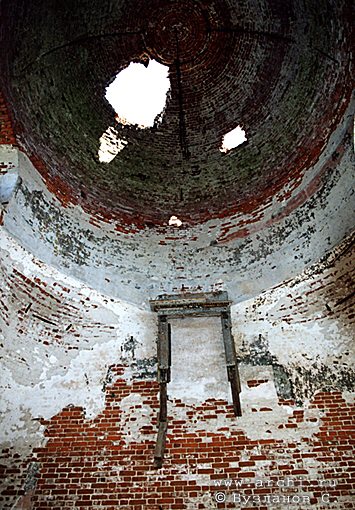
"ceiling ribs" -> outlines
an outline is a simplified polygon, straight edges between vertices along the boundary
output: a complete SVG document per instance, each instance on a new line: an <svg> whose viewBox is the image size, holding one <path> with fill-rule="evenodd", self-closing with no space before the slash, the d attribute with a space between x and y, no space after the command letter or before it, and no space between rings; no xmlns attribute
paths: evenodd
<svg viewBox="0 0 355 510"><path fill-rule="evenodd" d="M188 146L186 128L185 114L184 107L182 82L181 69L180 54L179 49L179 43L178 34L175 28L176 48L176 56L175 63L177 83L177 90L179 109L179 135L180 143L182 154L184 159L188 160L190 158L190 154Z"/></svg>

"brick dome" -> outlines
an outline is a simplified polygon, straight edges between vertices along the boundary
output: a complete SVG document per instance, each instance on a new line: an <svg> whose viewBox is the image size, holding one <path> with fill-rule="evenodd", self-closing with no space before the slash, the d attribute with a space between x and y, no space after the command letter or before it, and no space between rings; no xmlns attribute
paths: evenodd
<svg viewBox="0 0 355 510"><path fill-rule="evenodd" d="M171 214L181 218L185 226L238 213L251 213L278 193L289 199L293 189L308 169L317 162L349 102L352 86L349 76L351 41L351 19L349 4L345 2L310 2L266 0L260 3L216 0L206 2L154 0L148 3L142 0L109 2L78 2L67 8L55 3L49 8L47 2L37 0L29 4L16 1L4 5L7 78L4 84L19 142L47 182L48 187L65 203L80 204L88 213L114 219L120 224L154 227L166 225ZM131 62L145 62L149 57L169 66L171 92L161 124L141 131L131 126L119 126L129 144L110 164L100 163L97 156L99 139L107 127L115 125L115 113L104 97L105 89L118 73ZM223 136L239 123L246 130L248 142L224 155L219 150Z"/></svg>
<svg viewBox="0 0 355 510"><path fill-rule="evenodd" d="M141 304L163 292L225 289L233 301L243 300L297 274L335 247L352 229L354 154L352 143L354 106L351 50L354 33L349 2L338 0L312 2L265 0L261 2L216 0L202 2L183 0L77 2L71 5L40 0L3 2L1 44L4 49L0 82L13 130L3 141L18 144L20 183L7 211L3 225L35 256L108 294ZM147 64L152 59L168 67L171 88L160 121L145 129L118 123L115 111L105 97L106 88L131 62ZM102 134L113 127L127 143L110 163L100 162L98 151ZM242 126L248 140L228 152L221 152L222 138L237 126Z"/></svg>

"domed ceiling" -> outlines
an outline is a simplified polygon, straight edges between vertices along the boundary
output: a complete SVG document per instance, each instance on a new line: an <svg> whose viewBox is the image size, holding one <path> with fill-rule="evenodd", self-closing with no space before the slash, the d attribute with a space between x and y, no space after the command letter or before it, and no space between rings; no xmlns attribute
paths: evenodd
<svg viewBox="0 0 355 510"><path fill-rule="evenodd" d="M354 227L354 170L353 123L355 106L353 62L354 16L348 0L200 0L132 0L63 2L58 0L14 0L1 2L2 13L0 86L11 122L10 128L6 112L3 130L10 129L10 136L5 136L0 165L10 157L21 178L6 208L3 224L6 231L38 259L106 294L147 307L149 299L165 292L226 290L232 302L242 301L300 273L340 243ZM122 123L121 112L116 112L106 98L109 86L136 64L145 71L160 63L168 73L169 90L164 108L150 127ZM112 161L104 162L100 156L103 134L113 132L122 146ZM230 150L222 151L225 135L239 127L247 139Z"/></svg>
<svg viewBox="0 0 355 510"><path fill-rule="evenodd" d="M316 163L350 101L352 82L349 74L353 20L349 2L278 0L251 1L135 0L63 2L38 0L30 1L3 2L4 54L2 85L9 105L18 141L44 178L48 187L64 203L79 204L88 213L117 220L122 224L153 227L166 226L170 216L176 215L186 227L213 218L229 217L236 212L249 213L284 189L286 198L290 183L298 183L308 168ZM105 98L105 90L119 72L133 62L147 63L150 58L168 66L171 88L161 122L147 129L117 124L114 110ZM122 132L129 145L109 163L101 163L98 158L99 138L110 125ZM247 142L226 153L220 152L223 136L239 124L246 132Z"/></svg>

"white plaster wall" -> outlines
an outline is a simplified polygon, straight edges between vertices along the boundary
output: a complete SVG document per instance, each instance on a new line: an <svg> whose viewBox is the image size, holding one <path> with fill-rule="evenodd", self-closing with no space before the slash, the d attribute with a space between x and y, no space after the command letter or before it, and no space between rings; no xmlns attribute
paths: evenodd
<svg viewBox="0 0 355 510"><path fill-rule="evenodd" d="M243 357L251 344L260 335L264 338L270 353L284 366L300 366L311 369L317 364L326 364L331 367L337 364L339 369L342 365L351 368L355 362L355 337L354 322L351 315L353 286L351 273L354 269L351 246L354 241L350 240L339 245L328 258L326 262L320 263L305 271L295 278L275 288L271 288L254 299L250 299L231 307L233 334L238 355ZM334 313L338 301L345 296L349 297L348 308L339 313ZM348 252L343 262L340 260L344 251Z"/></svg>
<svg viewBox="0 0 355 510"><path fill-rule="evenodd" d="M1 361L0 386L1 390L0 409L0 442L4 445L16 444L24 448L32 446L43 439L37 418L49 419L67 405L83 406L87 418L95 417L105 406L103 386L105 382L109 366L128 362L122 346L132 336L137 339L135 354L139 360L155 357L155 336L156 322L154 314L118 300L107 297L90 288L79 281L67 276L55 269L40 262L20 246L0 227L0 258L2 298L10 309L10 325L0 322ZM57 343L50 337L50 348L38 341L44 326L33 315L26 334L19 333L18 312L26 297L20 293L15 297L11 295L6 278L11 275L14 267L31 280L38 278L60 296L60 285L69 290L70 296L62 298L64 304L76 307L77 322L71 318L72 328L65 333L65 343ZM48 309L42 309L42 315L50 315L52 302L48 301ZM62 326L63 331L68 326L68 318ZM126 377L131 377L128 369Z"/></svg>
<svg viewBox="0 0 355 510"><path fill-rule="evenodd" d="M124 376L128 382L142 375L137 372L134 362L138 360L149 360L154 371L147 376L154 379L157 327L155 314L121 300L102 294L83 283L38 260L11 237L4 228L0 228L0 257L1 301L9 310L9 326L0 321L0 350L2 370L0 377L0 442L5 446L13 445L24 454L45 440L38 418L49 419L68 405L82 406L88 420L94 417L105 407L104 392L109 366L119 364L126 366ZM317 278L315 274L305 273L295 280L267 292L255 299L234 305L231 310L233 329L238 354L243 358L261 333L267 340L268 354L292 373L298 368L311 368L314 362L328 363L335 376L341 362L347 361L350 368L354 358L354 331L335 318L326 318L322 321L315 321L319 310L316 304L307 311L312 321L305 323L297 320L298 316L296 311L292 323L286 321L279 308L288 303L290 292L296 301ZM225 399L231 404L231 396L227 378L219 319L181 319L173 321L172 352L172 380L168 389L170 410L176 418L185 411L175 404L178 398L190 406L199 405L208 398ZM259 366L252 366L243 362L240 367L242 390L241 397L243 416L235 425L243 430L248 437L269 437L270 429L276 438L288 433L278 427L280 423L286 422L293 409L290 405L279 407L273 368L269 363ZM61 296L60 304L47 297L42 304L34 303L28 314L28 321L19 323L19 313L27 305L29 297L21 286L14 296L9 283L14 276L15 268L31 281L37 278L54 296ZM134 426L124 417L136 403L130 397L122 401L123 419L122 425L128 443L151 420L152 412L149 406L141 406L139 421ZM55 335L33 316L34 311L55 321L63 335L63 341L55 342ZM204 427L216 430L227 426L225 418L219 417L201 425L197 413L191 421L192 430ZM246 382L251 379L268 379L256 388L249 388ZM66 306L73 307L74 315L69 318L58 312ZM316 421L309 425L311 435L320 424ZM50 346L42 344L47 330ZM265 406L271 408L270 412L255 413ZM135 351L128 349L132 337ZM69 320L73 326L67 330Z"/></svg>
<svg viewBox="0 0 355 510"><path fill-rule="evenodd" d="M171 341L172 360L171 381L169 385L169 397L181 399L185 402L202 402L210 398L229 400L229 391L225 361L224 347L222 335L221 322L219 318L210 317L208 318L195 318L175 319L171 321L172 328Z"/></svg>
<svg viewBox="0 0 355 510"><path fill-rule="evenodd" d="M0 148L0 204L7 203L11 197L18 179L18 150L10 145L1 145Z"/></svg>

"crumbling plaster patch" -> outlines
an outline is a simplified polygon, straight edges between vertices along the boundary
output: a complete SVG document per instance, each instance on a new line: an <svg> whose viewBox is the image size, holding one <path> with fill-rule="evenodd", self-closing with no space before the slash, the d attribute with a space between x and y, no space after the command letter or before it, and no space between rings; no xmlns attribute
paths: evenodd
<svg viewBox="0 0 355 510"><path fill-rule="evenodd" d="M344 391L342 395L343 395L344 400L349 404L353 404L355 400L355 393L353 392L348 391Z"/></svg>
<svg viewBox="0 0 355 510"><path fill-rule="evenodd" d="M233 309L233 317L234 335L237 341L236 345L240 349L239 354L242 358L250 343L260 335L267 339L268 348L271 355L275 355L281 364L285 366L292 364L298 364L311 369L315 360L322 363L341 358L347 361L343 354L352 350L352 339L351 330L346 331L338 319L326 319L322 321L304 324L290 324L286 326L284 320L271 320L266 317L260 318L255 322L246 318L249 307L254 305L253 300L249 300L247 304L243 304ZM260 314L266 314L270 309L267 304L259 308ZM289 348L297 337L297 348ZM320 340L315 342L315 338Z"/></svg>
<svg viewBox="0 0 355 510"><path fill-rule="evenodd" d="M353 268L351 247L353 243L351 235L327 257L294 279L263 293L255 299L234 305L231 310L233 333L239 359L255 365L272 363L274 368L283 367L299 399L310 398L316 389L320 389L322 385L325 390L340 388L347 390L352 388L354 380L353 368L355 357L353 340L354 326L351 310L352 289L351 285ZM344 302L345 308L338 307Z"/></svg>
<svg viewBox="0 0 355 510"><path fill-rule="evenodd" d="M304 402L304 420L301 427L296 429L285 427L297 407L290 405L280 405L278 396L275 386L273 368L269 366L259 366L255 367L241 364L240 367L242 416L237 418L233 421L224 414L217 414L209 419L206 415L202 421L198 407L204 400L195 393L193 385L186 383L184 396L180 394L180 398L187 406L181 407L174 397L173 388L170 392L170 384L168 391L172 409L172 413L175 419L185 420L188 424L188 430L194 432L201 430L221 433L227 437L234 431L241 430L249 440L264 439L288 439L292 438L296 441L313 435L318 431L321 424L322 413L318 409L309 408L309 402ZM248 388L247 381L259 379L268 381L253 388ZM225 390L227 394L226 400L231 404L231 398L226 375L225 376ZM220 397L212 392L208 398L212 399ZM225 367L217 365L216 370L225 371ZM193 410L193 415L188 417L187 412Z"/></svg>
<svg viewBox="0 0 355 510"><path fill-rule="evenodd" d="M18 149L10 145L1 145L0 148L0 204L7 204L9 201L15 188L18 178Z"/></svg>
<svg viewBox="0 0 355 510"><path fill-rule="evenodd" d="M28 444L36 443L40 438L42 429L35 420L42 418L48 419L70 404L83 407L88 419L97 415L105 406L104 388L108 367L113 364L120 364L124 358L123 346L128 337L138 338L135 355L139 359L155 357L155 348L151 333L156 327L154 315L129 304L102 295L79 282L36 260L1 229L0 234L1 260L2 298L10 312L7 322L1 320L1 355L2 369L0 383L2 389L1 410L1 442L5 444L22 441L25 436ZM25 336L17 314L32 297L20 292L14 299L7 280L12 276L14 267L31 281L38 279L62 301L58 304L54 299L47 298L46 306L42 304L41 312L45 319L56 317L60 320L59 312L66 306L73 306L74 318L67 318L62 327L66 339L58 342L54 341L55 334L49 330L43 339L51 341L49 346L40 341L43 325L34 315L30 318ZM65 331L68 322L72 322L70 330ZM40 306L35 302L33 308ZM27 313L32 314L32 307Z"/></svg>
<svg viewBox="0 0 355 510"><path fill-rule="evenodd" d="M120 401L119 406L122 412L120 420L120 425L119 429L126 444L133 442L141 442L147 439L151 439L150 435L146 435L141 431L142 427L151 425L153 412L150 406L144 403L144 400L142 396L136 393L132 393Z"/></svg>

